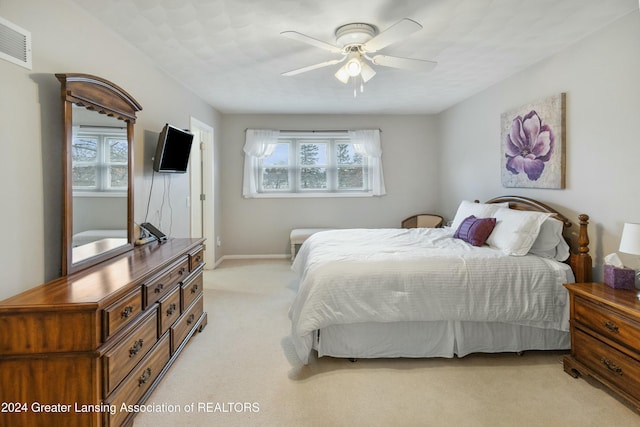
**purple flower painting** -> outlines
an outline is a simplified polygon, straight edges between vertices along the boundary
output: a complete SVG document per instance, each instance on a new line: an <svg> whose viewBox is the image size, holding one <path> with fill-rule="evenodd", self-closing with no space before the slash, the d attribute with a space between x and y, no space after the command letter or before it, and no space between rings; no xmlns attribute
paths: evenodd
<svg viewBox="0 0 640 427"><path fill-rule="evenodd" d="M564 188L565 162L564 151L565 94L562 93L515 109L504 113L501 117L502 139L502 170L501 174L503 186L507 187L534 188Z"/></svg>
<svg viewBox="0 0 640 427"><path fill-rule="evenodd" d="M543 125L538 114L534 109L523 118L520 115L513 119L510 133L507 136L505 142L505 156L507 157L506 168L513 174L525 173L529 179L535 181L539 179L545 167L545 162L549 161L553 152L554 138L553 132L547 124Z"/></svg>

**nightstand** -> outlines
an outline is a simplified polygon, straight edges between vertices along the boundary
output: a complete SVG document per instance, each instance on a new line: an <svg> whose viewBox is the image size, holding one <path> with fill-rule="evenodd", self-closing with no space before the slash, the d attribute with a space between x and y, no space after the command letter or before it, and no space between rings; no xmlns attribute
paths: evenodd
<svg viewBox="0 0 640 427"><path fill-rule="evenodd" d="M628 401L640 412L640 291L613 289L603 283L565 284L570 293L570 311L571 355L564 357L564 371L576 378L581 375L589 375Z"/></svg>

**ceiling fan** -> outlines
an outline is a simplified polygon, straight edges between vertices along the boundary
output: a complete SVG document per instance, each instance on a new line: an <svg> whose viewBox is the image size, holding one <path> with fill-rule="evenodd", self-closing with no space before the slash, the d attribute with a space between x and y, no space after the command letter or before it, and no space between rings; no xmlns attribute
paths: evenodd
<svg viewBox="0 0 640 427"><path fill-rule="evenodd" d="M370 56L389 45L400 41L418 30L422 29L422 25L408 18L404 18L385 30L378 33L376 26L365 23L350 23L339 27L335 30L336 44L328 43L295 31L285 31L280 34L289 38L300 41L331 52L342 55L343 57L281 73L285 76L292 76L313 70L345 62L334 75L339 80L346 85L351 78L354 83L354 98L357 93L356 89L359 82L361 93L364 89L364 83L368 82L377 72L366 62L376 65L422 72L429 72L436 66L436 62L420 59L404 58L378 54L374 56Z"/></svg>

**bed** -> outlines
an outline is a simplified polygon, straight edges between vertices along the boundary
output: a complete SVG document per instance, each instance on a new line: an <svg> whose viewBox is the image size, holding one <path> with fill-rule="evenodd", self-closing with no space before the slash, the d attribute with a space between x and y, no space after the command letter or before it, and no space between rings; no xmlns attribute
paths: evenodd
<svg viewBox="0 0 640 427"><path fill-rule="evenodd" d="M127 229L93 229L73 234L72 245L74 247L81 246L98 241L105 239L124 239L126 244L127 234Z"/></svg>
<svg viewBox="0 0 640 427"><path fill-rule="evenodd" d="M572 222L551 207L529 198L504 196L483 203L462 201L451 225L441 228L331 230L313 234L301 247L292 266L300 278L297 294L289 312L291 323L291 339L300 360L306 364L313 349L320 356L351 358L430 357L459 357L478 352L521 352L527 350L561 350L570 348L568 294L562 283L591 281L591 269L587 232L588 216L580 214L578 232L568 239ZM571 240L577 240L575 249L570 247Z"/></svg>

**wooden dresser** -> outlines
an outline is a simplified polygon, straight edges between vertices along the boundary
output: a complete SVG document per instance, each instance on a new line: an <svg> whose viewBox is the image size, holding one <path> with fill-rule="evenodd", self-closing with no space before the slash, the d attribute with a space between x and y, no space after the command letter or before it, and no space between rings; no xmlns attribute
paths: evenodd
<svg viewBox="0 0 640 427"><path fill-rule="evenodd" d="M161 244L153 242L73 275L63 277L0 302L0 426L117 426L130 424L137 412L134 405L144 402L186 345L189 338L206 325L207 315L203 310L203 239L173 239Z"/></svg>
<svg viewBox="0 0 640 427"><path fill-rule="evenodd" d="M565 284L570 293L571 311L571 355L564 357L564 370L572 376L587 375L591 376L628 401L640 411L640 292L633 290L625 290L613 289L603 283Z"/></svg>

